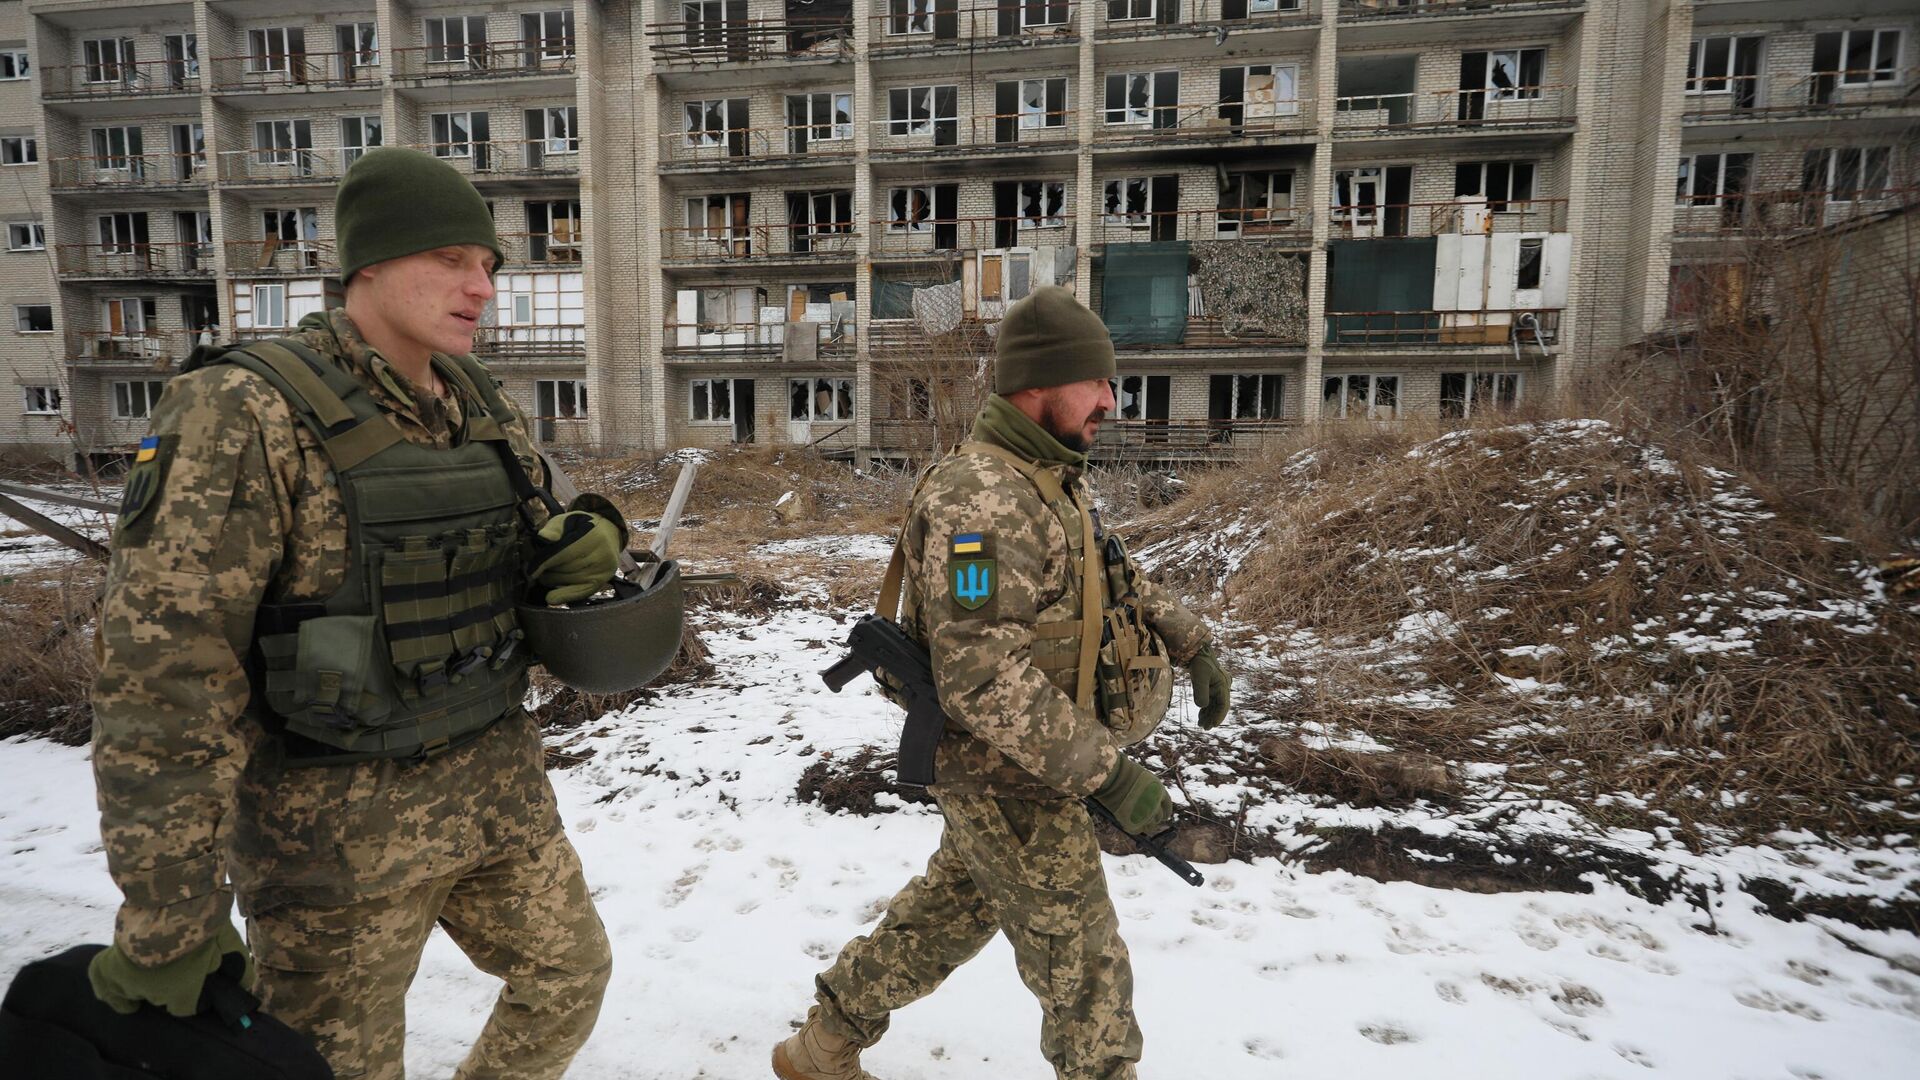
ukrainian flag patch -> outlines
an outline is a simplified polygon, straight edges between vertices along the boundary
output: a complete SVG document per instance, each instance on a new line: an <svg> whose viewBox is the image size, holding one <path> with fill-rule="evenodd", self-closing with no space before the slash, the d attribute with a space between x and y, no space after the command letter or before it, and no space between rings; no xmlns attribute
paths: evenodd
<svg viewBox="0 0 1920 1080"><path fill-rule="evenodd" d="M982 553L984 544L983 535L979 533L967 533L954 536L951 550L953 555L973 555Z"/></svg>
<svg viewBox="0 0 1920 1080"><path fill-rule="evenodd" d="M136 464L143 463L153 460L158 454L160 442L159 436L150 435L140 442L135 459Z"/></svg>
<svg viewBox="0 0 1920 1080"><path fill-rule="evenodd" d="M985 534L974 532L953 535L950 546L949 584L953 600L964 611L975 612L984 607L993 596L997 585L996 563L988 550Z"/></svg>

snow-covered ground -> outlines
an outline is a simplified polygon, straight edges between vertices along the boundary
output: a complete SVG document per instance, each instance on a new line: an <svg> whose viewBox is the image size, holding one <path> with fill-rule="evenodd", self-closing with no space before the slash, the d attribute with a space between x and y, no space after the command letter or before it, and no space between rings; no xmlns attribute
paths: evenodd
<svg viewBox="0 0 1920 1080"><path fill-rule="evenodd" d="M79 553L13 519L0 509L0 577L29 571L44 572L62 563L83 558ZM9 495L31 509L67 527L104 543L110 534L111 517L102 513L49 502ZM119 490L99 491L82 484L62 484L53 489L70 495L106 502L118 501Z"/></svg>
<svg viewBox="0 0 1920 1080"><path fill-rule="evenodd" d="M1133 958L1149 1080L1456 1077L1474 1080L1661 1076L1684 1080L1865 1080L1911 1076L1920 1053L1920 938L1767 918L1739 891L1721 896L1708 933L1703 914L1679 902L1657 908L1601 882L1592 894L1468 894L1304 870L1278 859L1204 867L1208 884L1195 890L1143 857L1108 858L1108 874ZM940 831L938 816L915 808L871 818L836 816L793 801L796 779L815 757L893 738L897 713L866 691L830 695L814 674L831 661L846 624L813 610L789 609L764 618L725 617L705 634L719 673L708 685L675 687L565 744L595 751L587 763L554 775L564 812L616 947L616 972L599 1028L569 1076L590 1080L763 1079L769 1048L805 1010L813 977L845 940L871 926L888 896L922 866ZM100 853L85 751L16 740L0 744L0 976L71 943L108 938L116 897ZM884 1080L1042 1080L1051 1073L1037 1053L1038 1009L1016 977L1009 948L999 939L931 998L903 1011L866 1064ZM436 934L411 999L409 1061L413 1076L447 1076L482 1023L496 987Z"/></svg>

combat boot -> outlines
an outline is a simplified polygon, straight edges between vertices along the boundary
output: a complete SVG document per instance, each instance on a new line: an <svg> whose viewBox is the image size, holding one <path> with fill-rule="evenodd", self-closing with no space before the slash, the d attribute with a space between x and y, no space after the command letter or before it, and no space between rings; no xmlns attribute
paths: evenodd
<svg viewBox="0 0 1920 1080"><path fill-rule="evenodd" d="M849 1041L826 1031L819 1023L809 1020L798 1032L774 1048L772 1058L774 1074L784 1080L878 1080L859 1066L860 1047Z"/></svg>

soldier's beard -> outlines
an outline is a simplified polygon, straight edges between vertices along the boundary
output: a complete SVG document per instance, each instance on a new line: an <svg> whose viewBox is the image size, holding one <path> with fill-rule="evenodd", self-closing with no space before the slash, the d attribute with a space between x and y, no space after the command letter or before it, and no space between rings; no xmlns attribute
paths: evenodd
<svg viewBox="0 0 1920 1080"><path fill-rule="evenodd" d="M1087 453L1091 448L1093 441L1084 434L1087 424L1105 416L1105 410L1101 409L1088 414L1077 424L1069 424L1061 414L1054 403L1048 402L1043 409L1042 425L1061 445L1077 453Z"/></svg>

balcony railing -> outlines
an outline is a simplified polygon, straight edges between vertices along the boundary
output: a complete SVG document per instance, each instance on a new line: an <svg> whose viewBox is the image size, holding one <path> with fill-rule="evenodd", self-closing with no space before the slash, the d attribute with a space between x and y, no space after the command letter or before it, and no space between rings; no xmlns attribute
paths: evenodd
<svg viewBox="0 0 1920 1080"><path fill-rule="evenodd" d="M853 128L850 124L790 125L756 128L741 127L712 131L676 131L661 134L661 161L671 165L698 166L823 160L829 162L850 159L853 153Z"/></svg>
<svg viewBox="0 0 1920 1080"><path fill-rule="evenodd" d="M1150 120L1135 122L1106 122L1098 126L1096 138L1101 145L1157 143L1186 139L1234 140L1311 133L1316 121L1312 99L1296 98L1270 102L1227 101L1198 104L1179 104L1153 109ZM1110 110L1102 118L1114 115Z"/></svg>
<svg viewBox="0 0 1920 1080"><path fill-rule="evenodd" d="M328 240L289 241L275 238L228 241L225 245L229 274L236 276L254 277L271 276L307 277L338 274L340 267L334 243Z"/></svg>
<svg viewBox="0 0 1920 1080"><path fill-rule="evenodd" d="M350 155L357 160L358 152L335 149L325 150L304 148L300 149L264 149L223 151L218 154L220 177L223 183L244 184L296 184L334 181L343 175Z"/></svg>
<svg viewBox="0 0 1920 1080"><path fill-rule="evenodd" d="M786 349L786 323L718 323L684 324L670 321L665 324L664 350L669 353L691 355L703 358L746 357L779 357ZM817 335L816 352L819 357L851 358L856 350L856 337L853 323L849 319L834 334L833 324L809 321L801 324Z"/></svg>
<svg viewBox="0 0 1920 1080"><path fill-rule="evenodd" d="M94 277L123 278L196 277L212 275L214 268L213 244L208 243L176 242L147 243L63 244L54 245L56 275L65 278Z"/></svg>
<svg viewBox="0 0 1920 1080"><path fill-rule="evenodd" d="M198 62L182 60L150 61L63 65L42 69L44 97L49 100L79 100L99 98L198 93L200 87L201 75Z"/></svg>
<svg viewBox="0 0 1920 1080"><path fill-rule="evenodd" d="M1453 89L1413 93L1348 96L1336 98L1335 134L1405 133L1410 131L1455 129L1473 131L1568 126L1574 122L1575 88L1571 85L1543 85L1495 89Z"/></svg>
<svg viewBox="0 0 1920 1080"><path fill-rule="evenodd" d="M396 49L397 78L415 80L434 79L467 80L538 76L571 75L577 68L575 41L571 38L534 38L496 42L481 42L462 45L419 46Z"/></svg>
<svg viewBox="0 0 1920 1080"><path fill-rule="evenodd" d="M1566 231L1567 198L1489 201L1474 200L1399 204L1374 204L1328 207L1331 237L1337 239L1361 239L1433 236L1452 233L1487 235L1498 233L1549 233Z"/></svg>
<svg viewBox="0 0 1920 1080"><path fill-rule="evenodd" d="M1114 329L1114 345L1120 351L1163 351L1169 349L1202 349L1225 350L1260 348L1303 348L1307 342L1304 329L1294 333L1278 333L1231 324L1226 320L1216 317L1182 316L1179 341L1157 340L1167 336L1154 330L1172 330L1172 324L1151 318L1134 320Z"/></svg>
<svg viewBox="0 0 1920 1080"><path fill-rule="evenodd" d="M57 189L109 187L138 187L153 188L189 185L205 185L209 180L207 155L203 153L151 153L147 154L104 156L85 155L50 159L51 186Z"/></svg>
<svg viewBox="0 0 1920 1080"><path fill-rule="evenodd" d="M1096 0L1099 26L1095 37L1108 40L1164 34L1233 33L1317 24L1316 0Z"/></svg>
<svg viewBox="0 0 1920 1080"><path fill-rule="evenodd" d="M586 349L586 326L579 324L541 324L512 326L481 326L476 330L473 354L484 360L503 362L524 362L551 358L564 359L584 357Z"/></svg>
<svg viewBox="0 0 1920 1080"><path fill-rule="evenodd" d="M1342 20L1385 18L1432 15L1482 14L1494 11L1509 12L1582 7L1586 0L1340 0L1340 16Z"/></svg>
<svg viewBox="0 0 1920 1080"><path fill-rule="evenodd" d="M514 268L562 269L580 267L583 259L583 236L577 228L562 228L543 232L497 233L504 258L503 267Z"/></svg>
<svg viewBox="0 0 1920 1080"><path fill-rule="evenodd" d="M265 92L322 88L378 88L382 81L379 55L372 52L303 52L265 53L213 58L210 62L214 88L221 93Z"/></svg>
<svg viewBox="0 0 1920 1080"><path fill-rule="evenodd" d="M805 225L756 224L727 227L664 227L661 231L664 258L686 261L726 261L756 258L815 258L844 261L854 257L860 239L851 222L829 224Z"/></svg>
<svg viewBox="0 0 1920 1080"><path fill-rule="evenodd" d="M160 370L186 358L199 341L199 335L184 331L113 332L109 331L81 331L67 335L67 362L94 365L122 365Z"/></svg>
<svg viewBox="0 0 1920 1080"><path fill-rule="evenodd" d="M951 11L936 11L936 0L875 0L871 21L870 52L876 58L909 55L951 48L974 48L983 43L1017 46L1027 43L1071 44L1077 41L1076 4L1068 0L1002 0L954 7Z"/></svg>
<svg viewBox="0 0 1920 1080"><path fill-rule="evenodd" d="M1103 422L1090 453L1098 460L1159 460L1183 458L1210 458L1257 451L1270 442L1278 441L1300 425L1293 419L1107 419Z"/></svg>
<svg viewBox="0 0 1920 1080"><path fill-rule="evenodd" d="M985 149L1018 151L1037 146L1068 146L1079 137L1074 109L1020 113L971 116L963 122L958 118L903 120L882 119L871 122L871 153L876 157L900 157Z"/></svg>
<svg viewBox="0 0 1920 1080"><path fill-rule="evenodd" d="M1075 224L1071 211L1063 206L1060 212L1048 217L1006 217L924 218L912 223L881 219L870 222L873 255L914 255L971 249L1072 247L1075 242Z"/></svg>
<svg viewBox="0 0 1920 1080"><path fill-rule="evenodd" d="M1675 208L1673 233L1676 238L1702 239L1742 237L1750 240L1801 235L1891 210L1920 205L1920 188L1880 186L1869 188L1822 189L1757 192L1690 198Z"/></svg>
<svg viewBox="0 0 1920 1080"><path fill-rule="evenodd" d="M649 22L645 35L658 63L668 65L748 63L771 60L850 59L854 48L851 19L748 19Z"/></svg>
<svg viewBox="0 0 1920 1080"><path fill-rule="evenodd" d="M555 146L569 145L567 140L528 140L466 141L447 143L413 143L404 145L441 158L466 175L476 178L504 178L553 176L577 176L579 169L579 154L577 150L554 150Z"/></svg>
<svg viewBox="0 0 1920 1080"><path fill-rule="evenodd" d="M1274 207L1270 208L1233 208L1133 213L1102 213L1096 242L1110 244L1181 240L1244 240L1295 246L1310 243L1313 227L1313 210L1305 208Z"/></svg>
<svg viewBox="0 0 1920 1080"><path fill-rule="evenodd" d="M1763 75L1704 76L1687 79L1683 117L1688 120L1776 119L1783 116L1873 112L1906 108L1920 109L1920 100L1912 91L1920 79L1920 67L1894 71L1850 70L1817 72L1793 78Z"/></svg>
<svg viewBox="0 0 1920 1080"><path fill-rule="evenodd" d="M1329 312L1325 317L1325 343L1330 346L1507 346L1514 343L1524 347L1556 344L1561 312L1557 309L1528 308L1460 311Z"/></svg>

